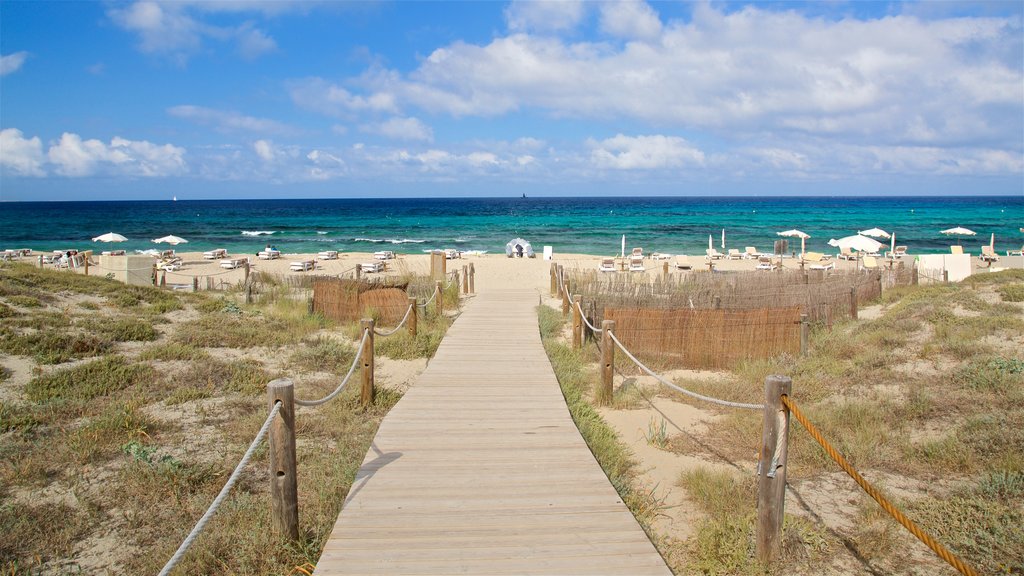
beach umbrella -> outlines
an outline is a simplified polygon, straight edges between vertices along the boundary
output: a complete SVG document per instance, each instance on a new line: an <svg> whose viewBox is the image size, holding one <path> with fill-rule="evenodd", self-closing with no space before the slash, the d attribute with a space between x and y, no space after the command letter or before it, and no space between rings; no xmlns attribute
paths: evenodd
<svg viewBox="0 0 1024 576"><path fill-rule="evenodd" d="M876 252L884 245L874 239L859 235L850 236L839 239L830 239L828 243L831 246L866 252Z"/></svg>
<svg viewBox="0 0 1024 576"><path fill-rule="evenodd" d="M626 241L625 235L622 235L621 244L621 249L620 258L624 258L624 256Z"/></svg>
<svg viewBox="0 0 1024 576"><path fill-rule="evenodd" d="M713 238L711 234L709 234L708 250L713 249Z"/></svg>
<svg viewBox="0 0 1024 576"><path fill-rule="evenodd" d="M153 243L167 243L173 245L187 243L188 241L182 238L172 235L167 236L152 240Z"/></svg>
<svg viewBox="0 0 1024 576"><path fill-rule="evenodd" d="M941 233L948 236L958 236L958 246L960 243L960 237L965 236L972 236L976 235L976 232L962 227L954 227L946 230L942 230Z"/></svg>
<svg viewBox="0 0 1024 576"><path fill-rule="evenodd" d="M860 235L877 238L884 238L888 239L892 236L890 234L881 229L876 227L868 230L860 231L857 233Z"/></svg>
<svg viewBox="0 0 1024 576"><path fill-rule="evenodd" d="M92 238L92 242L103 242L107 243L112 242L122 242L127 241L127 238L121 235L112 232L108 232L108 233Z"/></svg>
<svg viewBox="0 0 1024 576"><path fill-rule="evenodd" d="M895 232L891 235L890 252L891 255L895 255Z"/></svg>
<svg viewBox="0 0 1024 576"><path fill-rule="evenodd" d="M791 229L783 232L778 232L777 235L785 237L797 237L801 239L801 259L805 251L805 240L811 236L803 232L795 229Z"/></svg>
<svg viewBox="0 0 1024 576"><path fill-rule="evenodd" d="M724 228L723 227L722 232L721 246L724 252L726 245L726 232Z"/></svg>

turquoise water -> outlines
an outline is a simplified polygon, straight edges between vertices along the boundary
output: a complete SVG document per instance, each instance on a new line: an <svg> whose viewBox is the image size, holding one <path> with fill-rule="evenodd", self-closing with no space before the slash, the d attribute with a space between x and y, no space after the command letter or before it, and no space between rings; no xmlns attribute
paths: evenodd
<svg viewBox="0 0 1024 576"><path fill-rule="evenodd" d="M40 250L110 248L89 239L112 230L130 239L116 246L130 251L157 248L149 239L174 234L190 241L176 249L195 252L224 247L233 253L256 252L270 243L284 252L365 251L388 249L407 254L442 248L502 252L507 241L520 236L539 248L550 244L556 251L604 255L618 254L624 233L628 249L639 245L649 252L704 254L710 234L720 250L722 229L726 230L726 248L752 246L770 252L778 231L795 228L810 234L807 250L835 252L826 242L876 226L897 235L897 244L909 246L910 253L945 252L957 239L943 236L938 231L960 225L978 232L978 236L961 240L975 254L994 232L998 252L1024 245L1024 197L888 198L657 198L524 198L252 200L0 203L0 249L30 248ZM799 250L799 239L789 245Z"/></svg>

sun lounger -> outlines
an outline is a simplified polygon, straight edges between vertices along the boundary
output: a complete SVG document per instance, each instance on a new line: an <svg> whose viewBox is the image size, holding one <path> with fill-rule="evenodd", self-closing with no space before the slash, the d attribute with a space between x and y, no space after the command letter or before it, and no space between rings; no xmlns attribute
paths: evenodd
<svg viewBox="0 0 1024 576"><path fill-rule="evenodd" d="M364 263L360 265L362 273L378 273L384 271L384 263L380 261L375 261L370 263Z"/></svg>
<svg viewBox="0 0 1024 576"><path fill-rule="evenodd" d="M706 249L706 257L713 260L716 259L720 259L724 257L724 255L713 248Z"/></svg>
<svg viewBox="0 0 1024 576"><path fill-rule="evenodd" d="M613 258L606 258L601 261L598 269L602 272L615 272L616 270L615 262Z"/></svg>
<svg viewBox="0 0 1024 576"><path fill-rule="evenodd" d="M235 269L244 266L248 262L248 258L232 258L230 259L225 259L221 260L219 266L226 269Z"/></svg>
<svg viewBox="0 0 1024 576"><path fill-rule="evenodd" d="M831 256L822 253L814 252L805 252L803 255L803 262L810 264L817 264L831 260Z"/></svg>
<svg viewBox="0 0 1024 576"><path fill-rule="evenodd" d="M670 254L655 252L651 254L651 258L657 260L670 260L673 256Z"/></svg>
<svg viewBox="0 0 1024 576"><path fill-rule="evenodd" d="M831 261L823 262L819 261L808 266L809 270L823 270L823 271L835 269L835 262Z"/></svg>
<svg viewBox="0 0 1024 576"><path fill-rule="evenodd" d="M1023 247L1017 250L1007 250L1007 256L1020 256L1024 255L1024 246L1021 246Z"/></svg>
<svg viewBox="0 0 1024 576"><path fill-rule="evenodd" d="M873 256L867 255L863 257L862 262L864 268L870 270L879 268L876 258Z"/></svg>
<svg viewBox="0 0 1024 576"><path fill-rule="evenodd" d="M893 258L901 258L907 254L907 246L896 246L893 252Z"/></svg>
<svg viewBox="0 0 1024 576"><path fill-rule="evenodd" d="M275 249L267 249L269 250L264 250L257 253L258 257L263 260L271 260L275 259L280 258L280 251Z"/></svg>
<svg viewBox="0 0 1024 576"><path fill-rule="evenodd" d="M754 247L752 246L746 246L744 252L743 257L747 259L756 259L763 255Z"/></svg>
<svg viewBox="0 0 1024 576"><path fill-rule="evenodd" d="M744 253L742 253L737 249L729 249L728 251L727 258L730 260L738 260L744 258Z"/></svg>
<svg viewBox="0 0 1024 576"><path fill-rule="evenodd" d="M333 260L338 259L338 251L322 251L318 253L317 258L321 260Z"/></svg>
<svg viewBox="0 0 1024 576"><path fill-rule="evenodd" d="M636 257L643 258L643 249L640 247L637 247L633 248L630 256L632 257Z"/></svg>
<svg viewBox="0 0 1024 576"><path fill-rule="evenodd" d="M990 262L994 262L999 261L999 257L991 246L986 245L981 247L981 253L979 257L981 261Z"/></svg>
<svg viewBox="0 0 1024 576"><path fill-rule="evenodd" d="M951 254L954 255L962 255L964 254L963 247L959 245L953 245L955 246L950 246Z"/></svg>
<svg viewBox="0 0 1024 576"><path fill-rule="evenodd" d="M756 266L756 270L772 271L777 269L777 267L774 263L771 257L767 256L761 256Z"/></svg>
<svg viewBox="0 0 1024 576"><path fill-rule="evenodd" d="M111 251L102 251L101 254L103 256L122 256L126 255L126 250L113 250Z"/></svg>
<svg viewBox="0 0 1024 576"><path fill-rule="evenodd" d="M203 258L212 260L225 258L227 255L227 249L218 248L220 249L215 249L203 253Z"/></svg>
<svg viewBox="0 0 1024 576"><path fill-rule="evenodd" d="M301 261L294 261L289 264L289 267L291 271L303 272L315 269L315 262L312 260L303 260Z"/></svg>
<svg viewBox="0 0 1024 576"><path fill-rule="evenodd" d="M675 259L675 265L676 269L681 270L692 270L692 265L689 260L687 255L677 255Z"/></svg>
<svg viewBox="0 0 1024 576"><path fill-rule="evenodd" d="M848 260L858 260L858 255L854 253L848 248L843 247L840 252L837 256L839 259Z"/></svg>
<svg viewBox="0 0 1024 576"><path fill-rule="evenodd" d="M182 264L181 258L176 257L172 258L166 258L157 263L156 266L158 270L168 270L175 271L180 269Z"/></svg>
<svg viewBox="0 0 1024 576"><path fill-rule="evenodd" d="M461 254L458 250L452 249L445 249L444 251L446 259L457 259L461 258Z"/></svg>
<svg viewBox="0 0 1024 576"><path fill-rule="evenodd" d="M645 270L642 256L631 256L629 264L629 272L644 272Z"/></svg>
<svg viewBox="0 0 1024 576"><path fill-rule="evenodd" d="M378 251L373 254L374 258L378 260L385 260L394 259L395 255L393 251ZM459 258L462 256L460 255L452 256L448 256L448 252L446 249L446 259Z"/></svg>

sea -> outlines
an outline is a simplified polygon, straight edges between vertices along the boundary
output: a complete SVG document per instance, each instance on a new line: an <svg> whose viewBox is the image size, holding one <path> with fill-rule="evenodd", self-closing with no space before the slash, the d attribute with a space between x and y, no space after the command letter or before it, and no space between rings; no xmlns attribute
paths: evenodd
<svg viewBox="0 0 1024 576"><path fill-rule="evenodd" d="M111 249L115 246L91 242L91 238L112 231L129 238L115 248L139 252L167 246L153 244L152 239L174 234L189 242L175 247L179 251L202 251L223 247L231 253L253 253L270 245L286 253L314 253L325 250L368 252L382 250L411 254L449 248L503 254L507 242L520 237L536 247L551 246L555 252L612 256L620 253L624 235L626 250L640 246L647 252L702 255L710 243L719 250L726 248L756 247L762 251L771 251L780 231L797 229L808 234L807 251L835 252L826 242L877 227L896 235L896 245L907 245L911 254L947 252L951 244L961 243L975 254L995 236L995 250L1020 249L1024 242L1024 195L991 197L745 197L440 198L110 201L100 202L32 202L0 203L0 250L30 248L39 251L75 249ZM959 226L976 232L976 236L945 236L940 231ZM790 240L790 248L799 251L799 240Z"/></svg>

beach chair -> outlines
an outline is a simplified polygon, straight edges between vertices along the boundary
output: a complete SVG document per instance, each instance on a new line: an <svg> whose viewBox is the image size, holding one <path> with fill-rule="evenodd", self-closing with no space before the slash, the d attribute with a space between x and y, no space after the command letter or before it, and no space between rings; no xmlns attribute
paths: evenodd
<svg viewBox="0 0 1024 576"><path fill-rule="evenodd" d="M858 260L858 255L854 253L847 247L841 247L839 255L838 253L837 258L845 260Z"/></svg>
<svg viewBox="0 0 1024 576"><path fill-rule="evenodd" d="M865 255L862 260L862 264L865 269L870 270L874 270L880 268L877 261L875 256Z"/></svg>
<svg viewBox="0 0 1024 576"><path fill-rule="evenodd" d="M721 259L725 256L714 248L708 248L706 251L706 258L713 260L717 259Z"/></svg>
<svg viewBox="0 0 1024 576"><path fill-rule="evenodd" d="M768 256L760 256L758 259L758 263L756 266L756 270L773 271L777 269L777 267L774 263L772 257Z"/></svg>
<svg viewBox="0 0 1024 576"><path fill-rule="evenodd" d="M950 246L951 254L954 255L962 255L964 254L963 247L959 245L952 245L954 246Z"/></svg>
<svg viewBox="0 0 1024 576"><path fill-rule="evenodd" d="M264 260L272 260L280 258L280 251L275 249L267 249L257 253L258 258Z"/></svg>
<svg viewBox="0 0 1024 576"><path fill-rule="evenodd" d="M212 260L225 258L227 255L227 250L222 248L218 248L203 253L203 258L206 259Z"/></svg>
<svg viewBox="0 0 1024 576"><path fill-rule="evenodd" d="M317 258L320 260L334 260L338 259L338 251L322 251L318 253Z"/></svg>
<svg viewBox="0 0 1024 576"><path fill-rule="evenodd" d="M381 261L376 261L369 263L364 263L360 265L362 273L378 273L383 272L384 268L384 263Z"/></svg>
<svg viewBox="0 0 1024 576"><path fill-rule="evenodd" d="M737 249L728 249L727 258L730 260L738 260L744 257L744 253L742 253Z"/></svg>
<svg viewBox="0 0 1024 576"><path fill-rule="evenodd" d="M303 260L301 261L294 261L289 264L289 267L291 271L303 272L315 269L315 262L312 260Z"/></svg>
<svg viewBox="0 0 1024 576"><path fill-rule="evenodd" d="M629 263L629 272L644 272L645 269L642 256L631 256Z"/></svg>
<svg viewBox="0 0 1024 576"><path fill-rule="evenodd" d="M393 251L378 251L373 254L374 258L378 260L385 260L394 259L395 255ZM459 258L461 257L461 254L449 257L446 249L446 259Z"/></svg>
<svg viewBox="0 0 1024 576"><path fill-rule="evenodd" d="M452 249L445 249L444 251L446 259L457 259L461 258L461 254L458 250Z"/></svg>
<svg viewBox="0 0 1024 576"><path fill-rule="evenodd" d="M655 252L651 254L651 258L655 260L669 260L673 257L671 254Z"/></svg>
<svg viewBox="0 0 1024 576"><path fill-rule="evenodd" d="M603 258L598 268L600 272L616 272L615 262L613 258Z"/></svg>
<svg viewBox="0 0 1024 576"><path fill-rule="evenodd" d="M812 263L807 267L811 270L823 270L821 271L834 270L835 268L835 262L830 259L828 261L824 261L820 260Z"/></svg>
<svg viewBox="0 0 1024 576"><path fill-rule="evenodd" d="M634 249L633 247L631 254L631 258L636 257L643 258L643 249L640 247L635 247Z"/></svg>
<svg viewBox="0 0 1024 576"><path fill-rule="evenodd" d="M692 265L686 255L677 255L675 258L675 265L676 269L681 270L692 270Z"/></svg>
<svg viewBox="0 0 1024 576"><path fill-rule="evenodd" d="M895 249L892 255L896 258L901 258L907 254L907 246L895 246Z"/></svg>
<svg viewBox="0 0 1024 576"><path fill-rule="evenodd" d="M999 256L995 252L993 247L987 245L981 246L981 253L979 256L979 260L986 262L995 262L999 261Z"/></svg>
<svg viewBox="0 0 1024 576"><path fill-rule="evenodd" d="M758 259L761 255L756 247L750 246L746 246L744 252L743 257L747 259Z"/></svg>
<svg viewBox="0 0 1024 576"><path fill-rule="evenodd" d="M248 258L231 258L229 259L224 259L220 261L219 266L225 269L235 269L244 266L248 262Z"/></svg>
<svg viewBox="0 0 1024 576"><path fill-rule="evenodd" d="M1022 246L1022 248L1015 250L1007 250L1007 256L1024 256L1024 246Z"/></svg>

